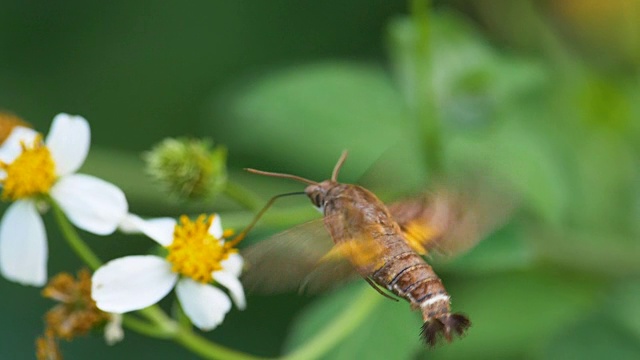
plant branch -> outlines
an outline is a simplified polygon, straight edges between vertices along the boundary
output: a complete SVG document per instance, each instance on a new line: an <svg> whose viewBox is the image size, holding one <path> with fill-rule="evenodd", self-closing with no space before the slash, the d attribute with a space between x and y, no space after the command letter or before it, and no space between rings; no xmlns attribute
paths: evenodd
<svg viewBox="0 0 640 360"><path fill-rule="evenodd" d="M94 271L102 265L102 262L86 243L82 240L75 229L71 224L66 216L62 211L57 203L52 199L48 202L50 203L57 222L68 244L81 259Z"/></svg>

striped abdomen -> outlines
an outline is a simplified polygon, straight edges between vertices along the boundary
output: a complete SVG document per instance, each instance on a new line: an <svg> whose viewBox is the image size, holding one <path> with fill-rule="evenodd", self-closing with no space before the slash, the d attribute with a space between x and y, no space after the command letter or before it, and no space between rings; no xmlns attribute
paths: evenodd
<svg viewBox="0 0 640 360"><path fill-rule="evenodd" d="M470 321L463 314L450 314L450 299L440 279L422 257L413 251L409 250L387 258L383 266L374 272L371 277L380 285L408 301L413 309L420 309L424 322L422 329L422 335L426 343L431 346L435 345L440 333L450 342L453 334L460 335L470 326Z"/></svg>
<svg viewBox="0 0 640 360"><path fill-rule="evenodd" d="M423 258L413 251L409 251L395 256L387 260L383 266L373 274L372 278L379 284L401 297L406 299L414 309L420 309L423 315L423 320L426 321L436 316L446 314L450 312L449 297L440 280L431 267L425 262Z"/></svg>

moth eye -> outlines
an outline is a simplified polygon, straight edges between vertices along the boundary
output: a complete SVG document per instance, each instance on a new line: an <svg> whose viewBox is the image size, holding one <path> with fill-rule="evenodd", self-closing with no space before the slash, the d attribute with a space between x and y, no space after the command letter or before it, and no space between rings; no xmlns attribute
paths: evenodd
<svg viewBox="0 0 640 360"><path fill-rule="evenodd" d="M314 202L316 206L320 207L321 205L321 198L320 194L316 194L314 198Z"/></svg>

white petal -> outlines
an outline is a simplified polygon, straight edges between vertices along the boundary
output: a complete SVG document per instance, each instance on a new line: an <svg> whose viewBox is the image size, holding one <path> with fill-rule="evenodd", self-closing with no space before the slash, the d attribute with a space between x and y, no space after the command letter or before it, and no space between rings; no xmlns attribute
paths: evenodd
<svg viewBox="0 0 640 360"><path fill-rule="evenodd" d="M82 174L74 174L60 178L52 188L50 193L66 214L71 222L78 227L90 232L101 235L106 235L114 232L117 227L127 214L128 206L124 193L116 186L99 178Z"/></svg>
<svg viewBox="0 0 640 360"><path fill-rule="evenodd" d="M221 239L223 234L223 228L222 228L220 216L218 214L214 214L214 218L211 225L209 229L209 233L218 239Z"/></svg>
<svg viewBox="0 0 640 360"><path fill-rule="evenodd" d="M223 321L226 314L231 308L231 302L226 294L221 290L210 285L197 282L189 278L182 278L178 283L176 287L176 294L185 313L196 327L202 330L210 330L218 326Z"/></svg>
<svg viewBox="0 0 640 360"><path fill-rule="evenodd" d="M244 310L246 306L246 302L243 287L241 283L236 276L230 273L223 271L217 271L212 274L215 281L222 285L228 289L235 304L240 310Z"/></svg>
<svg viewBox="0 0 640 360"><path fill-rule="evenodd" d="M17 125L12 131L8 138L0 145L0 161L7 163L12 163L22 152L22 143L28 146L32 146L35 139L38 134L35 130Z"/></svg>
<svg viewBox="0 0 640 360"><path fill-rule="evenodd" d="M90 130L88 122L82 116L73 116L63 113L57 115L53 121L45 142L51 153L56 165L56 172L58 176L63 176L77 171L83 163L88 153L90 144Z"/></svg>
<svg viewBox="0 0 640 360"><path fill-rule="evenodd" d="M224 271L231 274L236 277L239 277L243 269L244 261L241 255L236 253L230 255L227 259L221 262L222 267Z"/></svg>
<svg viewBox="0 0 640 360"><path fill-rule="evenodd" d="M113 345L123 340L124 336L124 331L122 327L122 315L120 314L110 313L111 319L107 323L104 328L104 336L105 340L108 345Z"/></svg>
<svg viewBox="0 0 640 360"><path fill-rule="evenodd" d="M100 309L107 312L122 313L142 309L155 304L169 293L178 279L178 275L171 271L171 265L164 258L148 255L129 256L113 260L100 267L94 274L92 278L92 296Z"/></svg>
<svg viewBox="0 0 640 360"><path fill-rule="evenodd" d="M47 275L47 260L48 252L46 234L43 222L36 209L35 202L28 200L21 200L14 203L7 209L0 224L0 270L7 279L27 285L41 286L46 283Z"/></svg>
<svg viewBox="0 0 640 360"><path fill-rule="evenodd" d="M130 213L126 215L124 220L120 223L119 228L123 233L142 233L154 240L163 246L169 246L173 241L173 235L176 223L176 220L172 218L157 218L145 220L134 214Z"/></svg>

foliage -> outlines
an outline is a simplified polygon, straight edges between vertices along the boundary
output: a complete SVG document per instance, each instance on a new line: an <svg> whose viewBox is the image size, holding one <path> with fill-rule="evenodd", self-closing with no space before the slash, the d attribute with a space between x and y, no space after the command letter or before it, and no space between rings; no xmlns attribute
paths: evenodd
<svg viewBox="0 0 640 360"><path fill-rule="evenodd" d="M549 359L572 358L636 359L640 351L640 100L640 45L626 29L608 28L619 45L603 59L591 53L602 45L591 29L576 30L576 19L593 19L598 7L567 0L545 7L532 1L513 6L499 2L440 2L427 6L413 0L408 8L363 2L354 5L331 2L306 10L295 6L255 5L263 16L241 12L240 5L200 5L219 20L220 30L188 4L173 18L174 5L155 8L147 21L141 8L123 3L104 15L112 24L82 22L66 29L50 17L43 25L58 31L48 35L36 30L20 29L20 44L0 42L5 58L0 57L0 78L6 84L0 104L32 121L59 110L73 111L97 120L92 129L99 150L91 152L83 170L121 185L136 212L154 216L206 210L219 212L227 225L243 228L263 202L241 202L242 194L228 187L214 202L184 205L149 187L137 153L166 136L207 136L228 149L228 182L242 185L265 199L280 192L299 190L300 185L247 175L240 169L247 167L298 174L314 180L326 179L341 150L349 149L351 155L340 175L343 182L362 182L386 200L421 191L447 179L473 178L475 174L488 174L502 191L517 194L517 209L505 224L470 251L453 259L431 258L452 297L452 307L468 314L474 324L465 338L433 350L420 347L418 316L405 304L388 301L361 284L351 284L333 293L302 300L296 296L248 296L246 312L232 310L222 326L206 337L233 348L260 356L292 356L338 323L345 334L316 355L325 359L370 358L424 359L507 358ZM0 329L0 347L9 357L22 358L41 327L40 317L49 305L29 290L1 280L4 324ZM169 358L184 355L175 345L153 342L127 334L126 342L106 349L92 337L61 345L70 359L100 347L94 358L137 358L151 350ZM318 215L309 212L307 199L280 202L248 238L248 244ZM88 234L89 243L108 260L133 251L144 252L148 244L138 241L116 247ZM51 233L51 272L80 264L64 247L59 233ZM53 58L39 63L39 50L24 40L31 36L53 48L40 50ZM627 4L621 0L604 9L612 25ZM368 307L367 314L339 324L341 318L358 309L355 298ZM66 46L76 52L68 62L55 57ZM65 31L77 39L87 39L75 46L62 37ZM293 23L286 31L267 21ZM13 5L16 12L34 11L26 5ZM66 95L55 85L68 79ZM34 85L31 76L42 81L44 90ZM337 19L318 22L313 15ZM638 20L638 7L627 15ZM18 63L15 53L31 60ZM557 22L579 34L564 32ZM87 82L93 68L98 74Z"/></svg>

